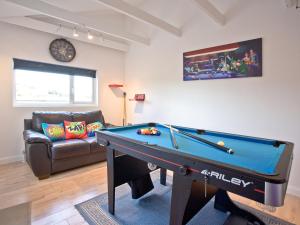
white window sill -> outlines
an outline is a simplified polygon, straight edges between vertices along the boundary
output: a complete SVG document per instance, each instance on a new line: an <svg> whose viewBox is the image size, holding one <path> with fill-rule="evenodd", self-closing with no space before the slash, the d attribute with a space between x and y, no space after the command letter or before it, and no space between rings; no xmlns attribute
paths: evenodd
<svg viewBox="0 0 300 225"><path fill-rule="evenodd" d="M76 107L98 107L98 104L92 103L82 104L84 103L72 104L54 104L45 103L41 104L29 103L14 103L13 106L15 108L58 108L67 107L65 108L71 107L69 108Z"/></svg>

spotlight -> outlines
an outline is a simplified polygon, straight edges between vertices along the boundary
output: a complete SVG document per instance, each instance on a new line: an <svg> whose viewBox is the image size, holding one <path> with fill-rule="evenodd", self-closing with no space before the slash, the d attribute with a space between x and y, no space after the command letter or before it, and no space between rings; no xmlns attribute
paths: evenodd
<svg viewBox="0 0 300 225"><path fill-rule="evenodd" d="M62 28L62 26L63 25L59 24L56 30L57 33L61 32Z"/></svg>
<svg viewBox="0 0 300 225"><path fill-rule="evenodd" d="M92 40L94 37L90 32L89 30L87 36L89 40Z"/></svg>
<svg viewBox="0 0 300 225"><path fill-rule="evenodd" d="M76 26L73 30L73 35L74 37L78 37L79 35L77 31Z"/></svg>

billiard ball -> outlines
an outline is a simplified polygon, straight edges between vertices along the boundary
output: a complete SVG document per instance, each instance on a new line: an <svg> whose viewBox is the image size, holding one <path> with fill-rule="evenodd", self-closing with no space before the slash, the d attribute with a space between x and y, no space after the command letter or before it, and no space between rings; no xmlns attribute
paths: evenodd
<svg viewBox="0 0 300 225"><path fill-rule="evenodd" d="M217 144L221 146L224 146L226 144L222 141L218 141L218 143Z"/></svg>

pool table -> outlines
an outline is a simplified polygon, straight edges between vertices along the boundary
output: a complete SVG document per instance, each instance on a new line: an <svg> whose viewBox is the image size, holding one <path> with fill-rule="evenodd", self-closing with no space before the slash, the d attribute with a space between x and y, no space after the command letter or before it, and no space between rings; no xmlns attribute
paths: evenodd
<svg viewBox="0 0 300 225"><path fill-rule="evenodd" d="M173 170L173 176L170 217L170 225L177 225L186 224L211 198L215 196L215 208L224 212L230 212L233 216L228 218L228 224L233 224L236 216L244 218L246 224L250 222L260 224L265 224L254 215L238 207L230 198L226 191L231 192L270 206L278 207L283 205L293 158L293 143L283 141L259 138L206 130L172 126L177 129L202 138L214 143L223 141L226 147L233 149L234 153L229 154L209 145L177 132L173 133L179 148L173 146L170 129L159 123L146 123L136 125L106 129L96 132L98 144L107 147L108 193L109 212L114 214L115 198L115 187L125 183L129 184L132 190L132 198L139 198L152 189L153 185L149 174L152 170L160 169L161 184L165 185L166 170ZM143 135L138 134L137 129L155 127L160 131L161 135L157 136Z"/></svg>

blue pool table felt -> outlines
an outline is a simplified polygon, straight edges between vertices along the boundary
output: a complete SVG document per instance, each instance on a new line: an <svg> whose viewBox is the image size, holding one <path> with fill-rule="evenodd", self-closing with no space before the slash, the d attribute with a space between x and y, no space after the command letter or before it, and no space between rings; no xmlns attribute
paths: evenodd
<svg viewBox="0 0 300 225"><path fill-rule="evenodd" d="M243 137L243 136L218 133L208 131L203 134L199 134L193 129L183 129L185 131L215 143L219 141L224 141L225 146L234 150L234 154L229 154L221 151L211 146L181 134L174 132L179 149L174 148L171 141L169 129L160 125L156 126L162 134L159 136L141 135L137 134L137 130L141 128L147 128L148 125L132 126L108 129L108 131L120 136L139 141L146 142L149 144L155 144L159 146L164 147L172 151L179 151L190 155L215 161L247 169L259 173L267 175L273 175L276 171L276 166L285 147L285 144L281 144L277 147L273 146L274 141L270 140Z"/></svg>

